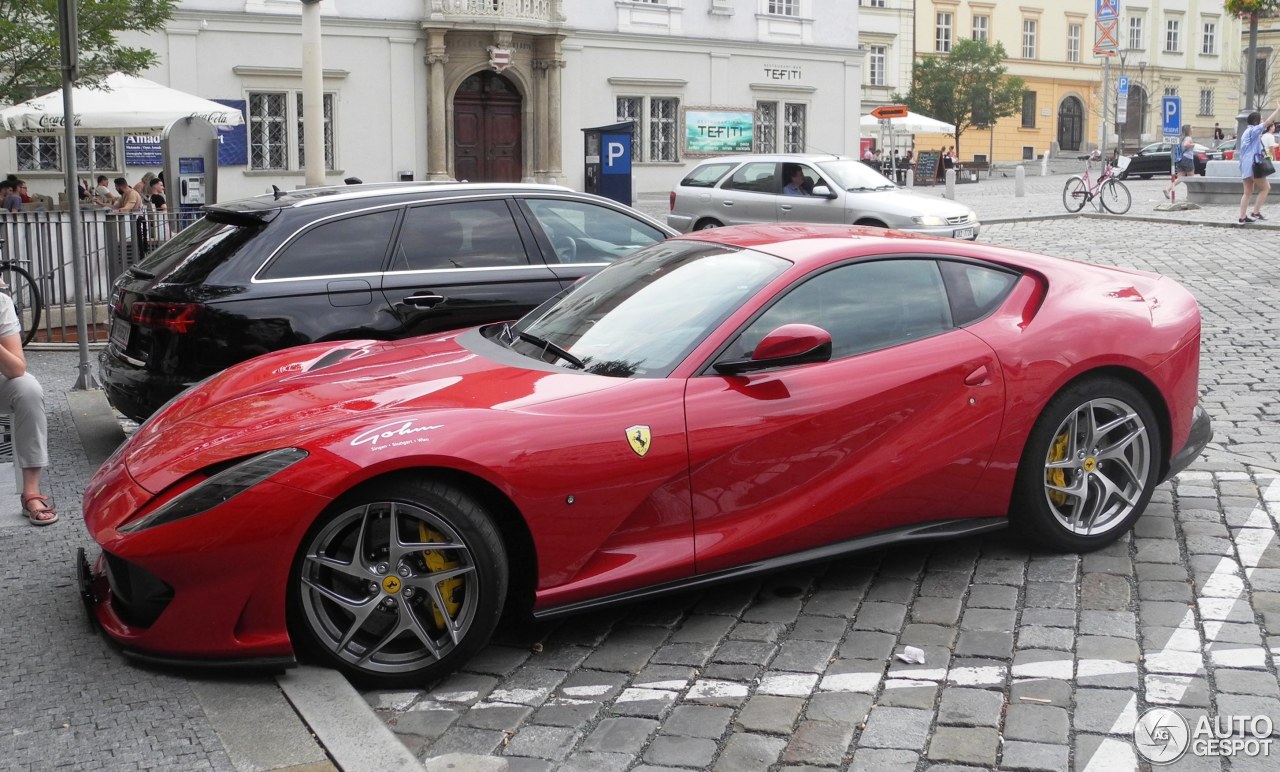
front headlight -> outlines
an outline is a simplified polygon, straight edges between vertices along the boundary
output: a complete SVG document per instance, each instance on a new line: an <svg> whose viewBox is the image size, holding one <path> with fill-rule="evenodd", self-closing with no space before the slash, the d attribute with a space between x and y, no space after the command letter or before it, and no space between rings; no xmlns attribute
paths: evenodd
<svg viewBox="0 0 1280 772"><path fill-rule="evenodd" d="M930 227L941 227L947 225L947 220L943 217L935 215L925 215L912 217L913 222L919 225Z"/></svg>
<svg viewBox="0 0 1280 772"><path fill-rule="evenodd" d="M120 532L131 533L169 523L200 514L226 502L248 489L307 457L308 453L304 450L296 448L284 448L259 454L218 473L178 495L172 500L145 516L118 528Z"/></svg>

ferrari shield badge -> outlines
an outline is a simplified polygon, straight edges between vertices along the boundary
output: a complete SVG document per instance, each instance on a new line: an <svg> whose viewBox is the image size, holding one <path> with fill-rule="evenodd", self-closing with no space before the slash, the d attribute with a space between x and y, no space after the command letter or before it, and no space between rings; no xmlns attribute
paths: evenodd
<svg viewBox="0 0 1280 772"><path fill-rule="evenodd" d="M650 447L651 441L651 434L650 427L646 425L636 425L625 429L627 440L631 448L637 455L642 457L646 455Z"/></svg>

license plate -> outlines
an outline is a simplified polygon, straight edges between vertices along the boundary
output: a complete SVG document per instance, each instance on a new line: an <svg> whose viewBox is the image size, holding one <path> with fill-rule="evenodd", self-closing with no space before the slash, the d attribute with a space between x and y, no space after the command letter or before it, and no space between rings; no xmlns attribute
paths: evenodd
<svg viewBox="0 0 1280 772"><path fill-rule="evenodd" d="M953 237L957 239L973 239L975 235L974 228L970 227L968 228L958 229L953 232Z"/></svg>
<svg viewBox="0 0 1280 772"><path fill-rule="evenodd" d="M111 343L121 349L127 349L131 330L131 325L119 317L113 318L109 338Z"/></svg>

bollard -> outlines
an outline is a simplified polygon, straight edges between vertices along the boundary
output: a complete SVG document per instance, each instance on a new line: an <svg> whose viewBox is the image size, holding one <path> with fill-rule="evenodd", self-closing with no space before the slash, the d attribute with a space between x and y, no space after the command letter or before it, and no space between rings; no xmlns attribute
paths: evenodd
<svg viewBox="0 0 1280 772"><path fill-rule="evenodd" d="M956 170L953 168L945 170L945 197L948 199L955 200Z"/></svg>
<svg viewBox="0 0 1280 772"><path fill-rule="evenodd" d="M1047 151L1042 157L1041 169L1040 176L1048 176L1048 161L1049 155Z"/></svg>
<svg viewBox="0 0 1280 772"><path fill-rule="evenodd" d="M914 172L911 168L906 171L905 182L905 187L909 189L914 187Z"/></svg>
<svg viewBox="0 0 1280 772"><path fill-rule="evenodd" d="M1015 170L1015 197L1025 197L1026 193L1025 180L1026 173L1024 165L1018 165Z"/></svg>

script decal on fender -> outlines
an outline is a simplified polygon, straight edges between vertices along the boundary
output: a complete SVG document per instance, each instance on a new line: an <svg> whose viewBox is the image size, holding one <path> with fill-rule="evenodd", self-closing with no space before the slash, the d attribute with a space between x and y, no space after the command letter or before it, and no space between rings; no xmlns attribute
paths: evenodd
<svg viewBox="0 0 1280 772"><path fill-rule="evenodd" d="M357 447L363 445L368 445L370 450L377 451L392 447L404 446L412 443L429 441L429 436L416 436L422 433L440 429L444 425L434 425L418 426L414 425L414 419L409 419L390 422L362 432L350 441L350 446Z"/></svg>

